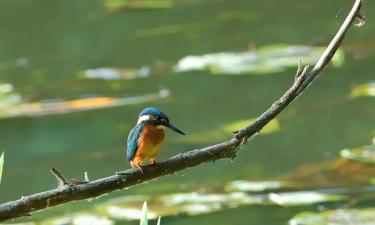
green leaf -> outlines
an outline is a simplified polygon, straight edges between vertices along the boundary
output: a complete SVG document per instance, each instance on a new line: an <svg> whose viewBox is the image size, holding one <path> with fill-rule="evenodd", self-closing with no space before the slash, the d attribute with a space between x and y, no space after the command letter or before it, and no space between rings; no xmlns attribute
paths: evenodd
<svg viewBox="0 0 375 225"><path fill-rule="evenodd" d="M2 179L2 174L4 161L4 151L0 157L0 184Z"/></svg>
<svg viewBox="0 0 375 225"><path fill-rule="evenodd" d="M158 218L157 225L161 225L160 224L161 217L159 216Z"/></svg>
<svg viewBox="0 0 375 225"><path fill-rule="evenodd" d="M142 210L142 214L140 222L140 225L148 225L148 218L147 214L148 214L147 204L148 203L144 202Z"/></svg>

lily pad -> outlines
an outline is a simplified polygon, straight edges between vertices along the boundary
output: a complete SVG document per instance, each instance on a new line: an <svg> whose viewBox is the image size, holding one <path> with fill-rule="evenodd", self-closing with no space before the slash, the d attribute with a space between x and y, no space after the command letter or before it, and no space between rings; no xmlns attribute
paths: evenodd
<svg viewBox="0 0 375 225"><path fill-rule="evenodd" d="M282 189L283 188L287 188L294 187L294 186L291 182L277 181L255 181L239 180L235 180L237 181L233 181L226 185L225 189L228 191L234 191L255 192L259 192Z"/></svg>
<svg viewBox="0 0 375 225"><path fill-rule="evenodd" d="M343 157L352 160L365 163L374 164L375 164L375 144L370 144L372 145L368 145L350 149L345 149L341 150L340 154L342 158Z"/></svg>
<svg viewBox="0 0 375 225"><path fill-rule="evenodd" d="M198 71L207 71L213 74L265 74L279 72L283 71L288 68L296 67L301 60L305 64L314 64L318 59L325 48L323 47L318 47L299 45L268 45L260 48L254 51L238 52L227 52L211 53L198 56L187 56L181 59L175 67L175 72ZM344 54L343 50L339 49L334 56L332 60L332 65L338 67L342 65L344 61Z"/></svg>
<svg viewBox="0 0 375 225"><path fill-rule="evenodd" d="M84 71L80 72L80 77L88 79L93 79L114 80L131 80L139 78L145 78L149 76L150 74L150 67L146 66L144 66L140 68L113 68L107 67L92 69L88 69Z"/></svg>
<svg viewBox="0 0 375 225"><path fill-rule="evenodd" d="M169 216L179 214L192 215L196 215L220 211L229 208L237 207L241 205L257 204L261 204L265 201L264 196L252 196L242 192L238 192L210 194L204 194L193 192L189 193L177 193L159 196L155 198L149 199L148 204L148 219L155 219L159 216ZM110 218L132 220L138 220L142 215L142 211L138 209L142 200L135 198L136 201L130 201L128 200L122 201L116 200L101 204L95 209L102 215L106 215Z"/></svg>
<svg viewBox="0 0 375 225"><path fill-rule="evenodd" d="M289 225L338 225L371 225L375 224L375 208L366 208L362 209L346 209L330 210L318 213L310 212L306 212L300 213L295 216L289 221Z"/></svg>
<svg viewBox="0 0 375 225"><path fill-rule="evenodd" d="M4 83L0 83L0 107L6 107L21 103L22 102L22 98L19 94L14 91L14 88L12 84Z"/></svg>
<svg viewBox="0 0 375 225"><path fill-rule="evenodd" d="M276 193L272 193L268 194L269 200L277 204L277 205L286 206L294 206L309 205L324 202L344 201L347 197L343 195L329 194L323 193L316 191L300 191L298 192L292 192Z"/></svg>

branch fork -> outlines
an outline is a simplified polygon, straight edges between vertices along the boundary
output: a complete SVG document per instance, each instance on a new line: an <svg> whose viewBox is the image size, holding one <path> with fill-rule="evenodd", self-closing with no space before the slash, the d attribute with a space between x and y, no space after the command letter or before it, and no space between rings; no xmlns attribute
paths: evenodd
<svg viewBox="0 0 375 225"><path fill-rule="evenodd" d="M84 180L74 179L67 180L63 174L55 168L51 168L50 171L55 177L57 181L58 185L57 186L58 188L66 185L71 186L82 184L86 184L90 182L89 177L88 179L88 174L89 173L85 172L85 178Z"/></svg>

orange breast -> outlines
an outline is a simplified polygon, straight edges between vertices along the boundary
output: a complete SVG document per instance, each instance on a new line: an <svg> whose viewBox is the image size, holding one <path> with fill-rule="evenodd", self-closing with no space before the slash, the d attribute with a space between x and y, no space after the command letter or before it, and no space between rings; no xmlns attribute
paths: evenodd
<svg viewBox="0 0 375 225"><path fill-rule="evenodd" d="M138 149L136 154L143 155L144 158L151 158L156 157L156 156L159 152L162 145L164 141L165 134L163 129L159 129L155 126L151 125L145 125L145 126L139 139L138 144Z"/></svg>

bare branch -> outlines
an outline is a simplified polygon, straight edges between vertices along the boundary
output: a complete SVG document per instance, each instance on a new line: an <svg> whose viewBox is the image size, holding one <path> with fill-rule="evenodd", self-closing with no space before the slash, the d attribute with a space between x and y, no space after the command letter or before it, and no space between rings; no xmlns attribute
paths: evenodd
<svg viewBox="0 0 375 225"><path fill-rule="evenodd" d="M236 154L240 145L246 143L249 138L253 137L268 123L303 92L326 66L330 61L343 39L347 30L354 21L356 17L365 18L359 14L361 4L361 0L356 0L350 12L337 33L312 70L308 73L308 66L304 66L303 70L301 64L297 71L293 85L276 101L250 125L236 132L234 136L231 140L201 149L194 150L174 156L157 164L157 169L152 165L144 166L143 173L138 170L128 170L119 172L114 175L97 180L91 181L85 178L85 181L76 183L68 182L56 169L52 170L58 181L64 185L52 190L31 195L22 198L18 200L8 202L0 205L0 221L27 215L32 212L42 209L72 201L84 199L92 199L96 197L116 190L120 190L158 177L168 175L187 168L196 166L202 163L216 160L226 158L232 159Z"/></svg>

